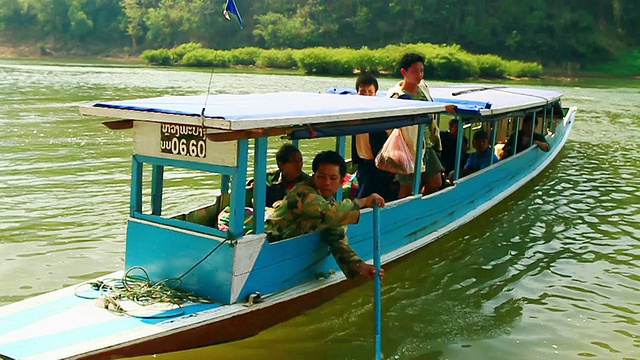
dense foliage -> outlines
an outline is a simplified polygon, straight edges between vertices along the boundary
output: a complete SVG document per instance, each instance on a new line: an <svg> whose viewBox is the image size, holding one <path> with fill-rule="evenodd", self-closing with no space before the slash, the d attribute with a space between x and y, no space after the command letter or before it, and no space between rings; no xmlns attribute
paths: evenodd
<svg viewBox="0 0 640 360"><path fill-rule="evenodd" d="M143 51L140 58L152 65L178 65L198 67L224 67L232 65L256 65L265 67L291 69L298 68L308 74L327 75L351 75L359 71L368 71L376 74L383 73L399 75L399 62L401 54L408 52L421 53L425 58L425 77L433 79L447 79L454 80L480 77L485 78L502 78L507 76L520 77L538 77L542 75L542 66L536 63L505 60L495 55L476 55L466 52L457 45L448 46L419 43L415 44L391 45L378 49L369 49L365 47L359 49L314 47L302 49L262 49L255 47L249 47L227 50L205 49L198 43L191 42L180 45L171 49L163 48Z"/></svg>
<svg viewBox="0 0 640 360"><path fill-rule="evenodd" d="M339 0L235 0L244 20L245 29L240 31L235 20L228 22L222 15L224 0L0 0L0 31L6 39L40 41L44 47L68 49L73 48L96 52L112 50L137 53L154 48L171 48L181 43L196 42L207 48L228 49L245 47L302 49L320 46L329 48L382 48L390 44L411 43L457 44L474 53L490 53L513 59L532 61L553 65L598 63L620 52L627 52L640 46L640 0L539 0L523 1L501 0ZM255 51L247 50L249 59L255 59Z"/></svg>

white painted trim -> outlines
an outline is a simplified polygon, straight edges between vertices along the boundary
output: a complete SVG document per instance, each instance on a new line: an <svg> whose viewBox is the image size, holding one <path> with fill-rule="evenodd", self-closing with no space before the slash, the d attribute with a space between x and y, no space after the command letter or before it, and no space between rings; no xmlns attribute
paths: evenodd
<svg viewBox="0 0 640 360"><path fill-rule="evenodd" d="M261 234L259 235L249 235L243 237L235 243L234 261L232 278L230 302L235 303L238 299L239 294L243 289L246 282L266 241L266 234Z"/></svg>

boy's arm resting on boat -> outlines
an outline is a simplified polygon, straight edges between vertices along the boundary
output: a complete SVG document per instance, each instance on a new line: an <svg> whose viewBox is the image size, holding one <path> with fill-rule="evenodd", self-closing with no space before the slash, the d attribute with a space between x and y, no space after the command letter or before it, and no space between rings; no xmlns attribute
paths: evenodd
<svg viewBox="0 0 640 360"><path fill-rule="evenodd" d="M546 139L543 135L538 133L534 133L533 137L534 137L533 143L538 146L541 150L546 152L550 150L550 146Z"/></svg>

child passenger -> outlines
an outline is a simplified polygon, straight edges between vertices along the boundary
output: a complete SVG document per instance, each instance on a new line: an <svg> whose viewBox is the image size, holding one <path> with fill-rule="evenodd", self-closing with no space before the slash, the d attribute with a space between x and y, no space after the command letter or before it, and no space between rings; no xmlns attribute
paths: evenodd
<svg viewBox="0 0 640 360"><path fill-rule="evenodd" d="M476 151L469 156L469 158L462 171L461 177L465 176L485 168L491 165L491 160L493 157L493 163L497 163L499 161L498 157L494 154L493 149L489 144L489 137L487 131L481 130L474 134L473 138L472 145Z"/></svg>
<svg viewBox="0 0 640 360"><path fill-rule="evenodd" d="M357 194L357 198L365 198L374 193L378 194L388 201L395 200L398 191L394 189L394 174L377 168L375 164L375 157L379 153L388 137L387 131L383 130L354 135L352 138L352 161L358 165L358 177L359 189ZM376 96L378 89L378 81L371 73L361 73L356 82L356 89L359 95L370 96Z"/></svg>

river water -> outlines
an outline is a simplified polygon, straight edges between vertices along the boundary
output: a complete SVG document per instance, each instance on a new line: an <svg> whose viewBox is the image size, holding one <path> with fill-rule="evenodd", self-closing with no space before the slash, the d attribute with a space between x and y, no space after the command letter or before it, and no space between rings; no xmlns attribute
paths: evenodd
<svg viewBox="0 0 640 360"><path fill-rule="evenodd" d="M640 359L640 162L637 149L640 136L640 83L630 80L585 80L569 82L536 81L528 84L563 91L563 104L579 106L574 130L559 157L533 181L477 219L388 269L383 286L383 354L387 359ZM0 60L0 294L0 306L121 269L124 261L124 233L128 207L131 146L131 131L112 131L100 124L101 119L79 116L78 106L92 101L208 92L211 73L205 72L117 65L27 60ZM372 359L374 350L372 284L366 284L298 317L243 341L159 356L163 359ZM288 90L320 91L330 86L352 87L353 78L217 73L212 74L210 93L249 93ZM182 193L198 196L192 179L182 174L169 175ZM390 87L394 80L382 79L381 90ZM312 154L318 143L302 148Z"/></svg>

